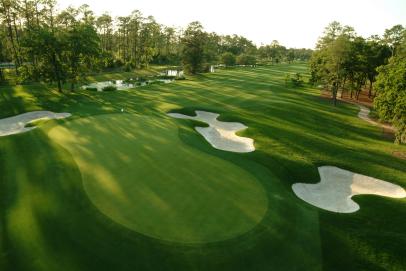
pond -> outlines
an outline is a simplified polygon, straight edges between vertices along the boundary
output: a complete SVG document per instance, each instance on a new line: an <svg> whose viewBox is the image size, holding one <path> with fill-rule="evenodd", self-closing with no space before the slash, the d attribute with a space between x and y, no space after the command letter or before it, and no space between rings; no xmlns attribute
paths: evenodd
<svg viewBox="0 0 406 271"><path fill-rule="evenodd" d="M93 90L102 91L107 87L115 87L117 91L118 90L126 90L138 87L156 83L170 83L175 80L166 78L165 79L161 78L147 79L148 80L142 79L137 79L139 78L135 79L130 79L125 81L123 80L116 80L97 82L82 86L82 89Z"/></svg>

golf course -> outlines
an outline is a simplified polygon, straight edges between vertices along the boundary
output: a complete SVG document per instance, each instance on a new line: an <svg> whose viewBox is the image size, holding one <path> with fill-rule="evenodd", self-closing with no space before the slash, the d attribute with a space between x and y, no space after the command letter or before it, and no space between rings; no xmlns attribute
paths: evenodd
<svg viewBox="0 0 406 271"><path fill-rule="evenodd" d="M402 0L364 0L206 1L120 0L111 1L83 0L0 0L0 271L406 271L406 20L406 2Z"/></svg>
<svg viewBox="0 0 406 271"><path fill-rule="evenodd" d="M145 85L126 90L108 91L77 90L67 93L58 92L56 86L42 83L0 86L0 120L30 112L41 111L65 113L64 118L44 119L29 123L29 131L0 137L0 270L26 271L151 270L371 270L406 270L406 198L401 195L406 187L406 161L393 153L406 153L406 147L383 135L382 128L358 117L360 109L357 105L339 101L335 107L332 100L323 96L322 89L307 83L298 87L285 80L287 74L301 74L306 83L311 75L306 61L269 65L222 68L214 72L187 76L185 80ZM315 184L321 181L318 167L333 167L382 180L396 186L401 196L393 197L355 193L353 199L360 208L352 213L333 212L310 204L298 197L291 187L297 183ZM211 125L192 118L174 118L167 114L197 115L195 111L216 113L223 126L213 127L208 133L224 132L227 123L239 123L248 128L239 129L233 137L251 139L255 148L247 152L234 152L217 148L198 131ZM91 82L122 79L132 74L107 73L88 77Z"/></svg>

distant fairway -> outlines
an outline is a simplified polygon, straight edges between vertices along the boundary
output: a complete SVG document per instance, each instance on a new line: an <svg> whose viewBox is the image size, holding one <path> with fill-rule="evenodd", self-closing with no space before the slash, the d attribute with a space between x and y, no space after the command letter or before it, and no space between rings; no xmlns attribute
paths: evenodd
<svg viewBox="0 0 406 271"><path fill-rule="evenodd" d="M163 114L161 118L143 116L132 114L111 114L77 120L51 130L50 137L70 151L78 164L82 174L85 189L93 203L105 214L117 222L129 228L149 236L170 241L185 242L209 242L227 239L248 231L261 221L268 207L268 200L263 188L253 175L232 163L207 154L184 144L178 137L178 127Z"/></svg>

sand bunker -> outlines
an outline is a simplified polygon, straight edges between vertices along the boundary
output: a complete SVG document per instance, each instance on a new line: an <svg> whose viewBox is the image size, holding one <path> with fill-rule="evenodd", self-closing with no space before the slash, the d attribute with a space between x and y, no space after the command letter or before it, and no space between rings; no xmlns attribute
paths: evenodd
<svg viewBox="0 0 406 271"><path fill-rule="evenodd" d="M34 111L3 119L0 119L0 136L5 136L22 133L29 131L37 127L24 127L28 124L40 120L57 119L61 119L66 118L72 115L69 113L56 113L48 111Z"/></svg>
<svg viewBox="0 0 406 271"><path fill-rule="evenodd" d="M359 205L350 198L355 195L371 194L395 198L402 198L406 197L406 191L400 186L384 181L370 177L358 174L332 166L324 166L318 168L321 179L320 183L314 184L297 183L292 185L292 188L296 195L303 200L313 205L326 210L341 213L350 213L355 212L360 209Z"/></svg>
<svg viewBox="0 0 406 271"><path fill-rule="evenodd" d="M240 123L234 122L226 122L218 121L219 114L209 112L201 111L195 111L197 116L191 116L175 113L168 113L168 115L175 118L196 120L207 123L210 127L195 127L196 131L200 133L214 148L226 151L242 153L251 152L255 150L254 144L254 140L250 138L242 137L236 135L235 133L239 131L244 130L248 127Z"/></svg>

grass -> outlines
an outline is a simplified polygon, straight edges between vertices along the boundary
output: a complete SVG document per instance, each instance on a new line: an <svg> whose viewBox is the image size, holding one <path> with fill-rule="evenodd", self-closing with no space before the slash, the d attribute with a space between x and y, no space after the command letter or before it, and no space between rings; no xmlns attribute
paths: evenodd
<svg viewBox="0 0 406 271"><path fill-rule="evenodd" d="M133 114L108 114L76 120L51 130L50 135L51 139L68 149L75 159L81 171L84 187L91 200L98 209L118 223L145 235L164 240L187 243L203 243L229 239L249 231L262 220L268 206L267 196L261 185L253 175L234 164L207 154L182 143L178 136L176 124L172 121ZM272 180L272 176L267 176L267 181Z"/></svg>
<svg viewBox="0 0 406 271"><path fill-rule="evenodd" d="M372 196L358 196L354 198L362 208L354 214L337 214L321 210L303 202L292 194L291 185L296 182L315 182L319 180L317 166L332 165L395 183L406 187L405 170L406 162L392 155L392 151L406 151L406 146L396 145L382 137L380 129L357 118L358 107L343 103L334 108L330 101L319 97L319 90L308 86L298 88L286 87L284 81L286 72L308 75L305 64L281 64L276 66L222 70L213 74L198 76L170 84L141 87L134 90L102 93L82 91L66 95L58 94L54 88L40 84L0 88L0 118L32 110L47 110L73 113L73 118L49 122L29 133L0 138L0 270L402 270L406 264L404 221L406 199L395 199ZM214 149L194 131L192 121L173 121L158 129L176 128L170 136L171 145L181 146L200 157L209 157L229 168L238 167L263 188L268 200L267 211L259 222L247 231L248 227L237 229L234 236L222 241L213 242L226 235L219 233L210 243L195 243L173 242L176 236L167 240L159 239L157 234L141 234L115 222L85 193L86 183L95 177L85 173L77 157L86 157L94 170L101 166L116 172L114 161L118 154L109 157L102 149L110 150L115 143L124 152L141 147L134 141L134 147L123 133L115 133L114 128L134 127L129 133L143 130L138 126L144 121L130 122L132 114L148 116L153 120L161 119L168 110L189 113L197 109L219 112L221 120L242 122L250 128L240 134L255 139L256 152L245 154L228 153ZM69 136L74 130L79 132L72 140L80 145L70 143L62 144L53 132L68 127L73 127L63 136ZM182 167L192 176L197 169L191 166L191 162L177 157L173 163L183 161ZM243 186L242 178L233 176L232 180ZM143 143L169 139L146 139L143 135ZM198 171L209 179L211 172ZM137 170L126 165L127 169L137 175ZM107 144L95 146L93 139ZM215 193L212 198L218 202L220 194ZM127 113L118 119L121 108ZM214 229L220 227L219 223L205 229ZM91 132L103 128L107 131L97 133ZM221 192L225 197L238 196ZM85 152L78 156L74 150ZM104 206L115 208L110 206L107 199ZM165 145L165 149L170 150L172 146Z"/></svg>

